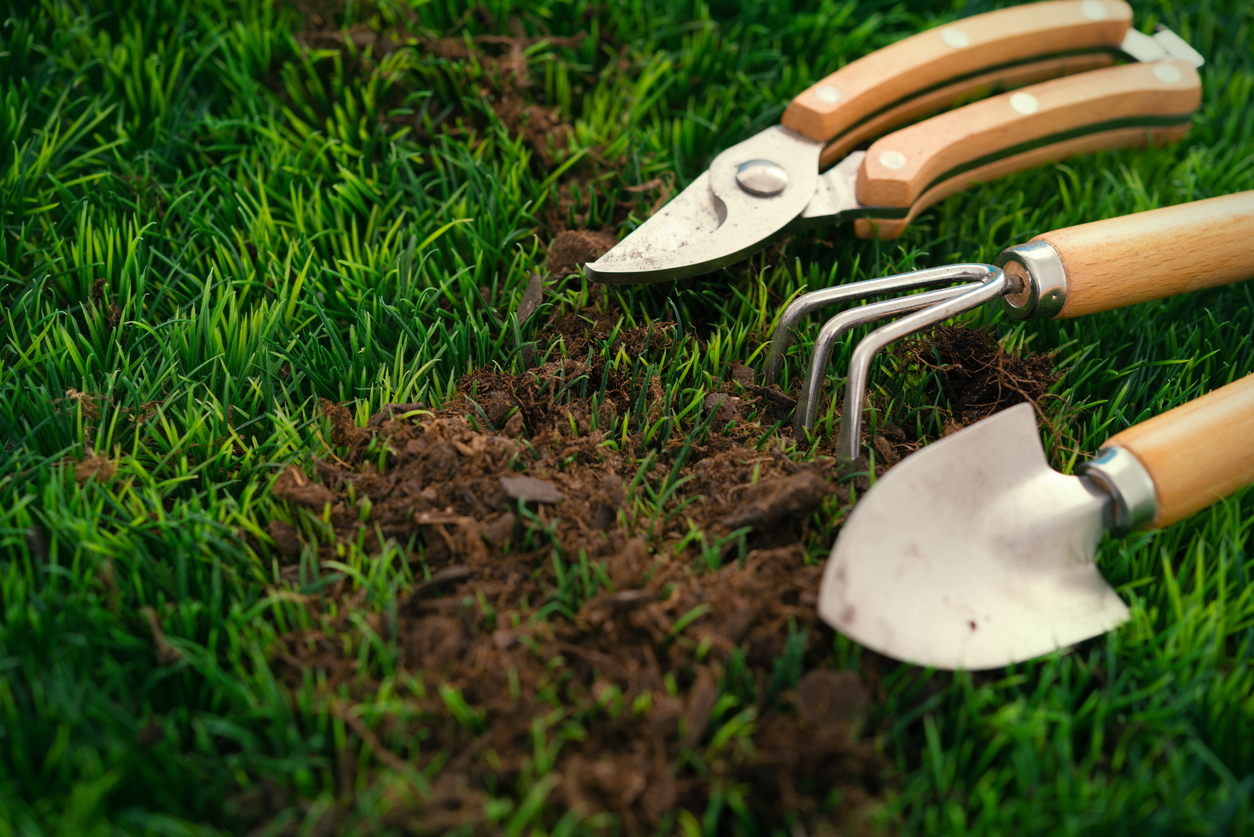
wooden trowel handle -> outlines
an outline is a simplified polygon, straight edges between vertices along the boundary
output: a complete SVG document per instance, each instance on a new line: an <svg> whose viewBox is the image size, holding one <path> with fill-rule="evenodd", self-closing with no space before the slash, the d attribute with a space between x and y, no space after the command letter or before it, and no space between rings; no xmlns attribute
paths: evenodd
<svg viewBox="0 0 1254 837"><path fill-rule="evenodd" d="M1059 254L1066 276L1066 301L1057 317L1080 316L1254 278L1254 190L1065 228L1040 235L1032 241L1047 241Z"/></svg>
<svg viewBox="0 0 1254 837"><path fill-rule="evenodd" d="M1250 375L1181 406L1125 430L1108 440L1107 445L1123 448L1134 455L1153 479L1157 501L1153 527L1166 526L1205 508L1243 486L1254 482L1254 375Z"/></svg>

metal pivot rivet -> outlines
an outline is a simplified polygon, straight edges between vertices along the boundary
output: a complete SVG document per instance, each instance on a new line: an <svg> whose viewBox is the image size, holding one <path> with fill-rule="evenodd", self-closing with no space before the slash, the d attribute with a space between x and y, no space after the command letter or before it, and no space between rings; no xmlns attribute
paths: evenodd
<svg viewBox="0 0 1254 837"><path fill-rule="evenodd" d="M957 49L963 48L968 46L970 42L968 35L962 30L954 27L946 27L940 31L940 36L943 43L947 46Z"/></svg>
<svg viewBox="0 0 1254 837"><path fill-rule="evenodd" d="M839 103L843 96L837 87L827 84L821 84L815 90L815 95L823 104L833 105Z"/></svg>
<svg viewBox="0 0 1254 837"><path fill-rule="evenodd" d="M788 183L788 174L780 165L768 160L756 159L745 162L738 167L736 173L736 181L744 191L757 196L770 197L778 194L784 190Z"/></svg>
<svg viewBox="0 0 1254 837"><path fill-rule="evenodd" d="M1172 84L1180 82L1182 78L1182 74L1179 68L1173 64L1164 62L1154 64L1153 73L1154 77L1163 83Z"/></svg>
<svg viewBox="0 0 1254 837"><path fill-rule="evenodd" d="M1033 95L1023 92L1018 92L1010 95L1009 102L1011 108L1019 114L1028 115L1035 113L1039 107L1039 102Z"/></svg>
<svg viewBox="0 0 1254 837"><path fill-rule="evenodd" d="M879 163L884 167L893 170L898 170L904 168L907 162L905 155L899 151L893 150L887 150L880 153L879 158Z"/></svg>
<svg viewBox="0 0 1254 837"><path fill-rule="evenodd" d="M1099 0L1084 0L1080 7L1081 13L1087 18L1094 21L1098 21L1105 20L1108 16L1108 11L1104 3Z"/></svg>

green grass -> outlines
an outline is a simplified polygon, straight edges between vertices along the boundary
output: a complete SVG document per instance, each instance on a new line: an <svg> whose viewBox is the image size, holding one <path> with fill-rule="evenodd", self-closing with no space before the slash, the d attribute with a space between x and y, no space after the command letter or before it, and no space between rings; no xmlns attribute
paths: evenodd
<svg viewBox="0 0 1254 837"><path fill-rule="evenodd" d="M925 12L878 0L821 3L489 2L477 17L452 0L351 2L321 11L341 37L305 37L302 11L272 3L46 0L0 8L0 797L0 834L212 834L269 826L307 834L332 805L363 830L377 826L392 786L425 778L383 767L344 793L333 768L349 729L332 704L280 685L269 662L277 637L313 618L279 593L279 563L266 524L294 516L268 489L285 467L325 451L318 398L346 403L359 424L386 402L446 403L463 374L484 367L521 372L520 343L535 327L512 316L532 271L542 271L554 216L593 229L614 225L614 207L631 208L620 234L647 215L659 191L627 188L661 178L686 186L720 149L776 121L790 97L841 64L934 23L992 8L982 1ZM1132 623L1094 643L984 679L889 667L866 724L894 766L875 822L892 834L1248 833L1254 829L1254 492L1245 491L1176 526L1103 544L1099 566L1132 606ZM682 329L671 349L610 360L642 383L638 410L609 431L642 435L642 457L674 457L666 443L702 431L700 402L736 360L757 367L781 303L804 288L962 260L991 261L1002 248L1061 226L1254 187L1254 17L1244 2L1134 3L1138 27L1165 22L1207 56L1204 105L1187 139L1168 148L1102 153L1036 169L943 201L896 243L861 242L836 229L808 232L732 271L672 285L604 290L571 280L548 297L542 315L596 306L632 325L668 318ZM1059 350L1069 466L1113 432L1254 371L1254 291L1246 284L1074 321L1013 324L990 308L969 321L995 326L1007 346ZM438 58L420 39L514 34L516 24L528 37L589 35L573 45L530 44L524 101L555 109L573 129L546 169L529 142L502 122L480 92L509 82L495 61ZM496 789L490 821L513 834L591 829L546 798L546 760L539 756L530 786ZM382 612L413 583L384 555L349 551L363 615ZM936 406L886 359L873 374L879 404L896 404L926 431L939 429ZM368 725L409 713L402 684L390 678L354 710ZM681 815L676 828L753 833L758 827L733 806ZM232 801L269 781L284 790L282 809L251 819ZM636 492L637 519L651 520L682 486L673 479ZM94 451L114 464L114 480L77 482L73 466ZM457 692L440 692L451 713L473 732L485 721ZM832 664L858 668L859 649L830 633ZM662 415L649 418L645 394L653 377L664 395ZM353 41L353 26L388 33L392 46ZM597 588L570 584L568 611ZM772 689L796 683L795 653ZM387 648L361 659L387 668Z"/></svg>

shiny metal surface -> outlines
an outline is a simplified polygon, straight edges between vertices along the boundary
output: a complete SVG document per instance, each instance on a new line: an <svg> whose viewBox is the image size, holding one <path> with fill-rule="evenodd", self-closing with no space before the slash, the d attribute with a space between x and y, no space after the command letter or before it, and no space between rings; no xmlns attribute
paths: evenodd
<svg viewBox="0 0 1254 837"><path fill-rule="evenodd" d="M1044 240L1011 247L1003 251L996 261L996 265L1006 271L1011 280L1011 289L1001 299L1003 308L1012 319L1023 320L1035 317L1050 318L1057 316L1065 305L1067 293L1067 280L1064 266L1056 250Z"/></svg>
<svg viewBox="0 0 1254 837"><path fill-rule="evenodd" d="M1153 36L1139 32L1134 28L1128 30L1119 50L1137 61L1146 63L1174 59L1186 61L1196 68L1202 67L1205 62L1204 57L1179 36L1159 23Z"/></svg>
<svg viewBox="0 0 1254 837"><path fill-rule="evenodd" d="M819 176L814 195L797 220L796 225L802 229L838 221L847 215L852 216L864 214L869 208L860 203L856 196L857 174L866 155L865 151L858 150L853 152Z"/></svg>
<svg viewBox="0 0 1254 837"><path fill-rule="evenodd" d="M584 265L590 280L606 283L637 283L679 279L708 272L741 260L766 245L801 214L815 194L822 143L804 137L781 126L773 126L719 154L705 172L662 209L595 262ZM767 161L780 167L786 173L786 183L780 192L767 196L750 194L736 181L740 165L754 160Z"/></svg>
<svg viewBox="0 0 1254 837"><path fill-rule="evenodd" d="M1008 287L1007 276L998 268L993 267L991 278L959 296L905 316L874 331L857 344L852 354L845 386L845 396L835 453L837 459L846 464L856 462L858 455L863 408L870 363L874 356L888 344L972 309L1003 293Z"/></svg>
<svg viewBox="0 0 1254 837"><path fill-rule="evenodd" d="M1083 478L1056 474L1045 461L1032 406L1023 403L925 447L886 473L856 506L832 550L820 588L818 614L832 627L871 649L900 660L935 668L981 670L1027 660L1103 633L1128 619L1128 609L1095 568L1094 555L1110 496Z"/></svg>
<svg viewBox="0 0 1254 837"><path fill-rule="evenodd" d="M706 273L737 262L760 250L790 227L805 228L857 216L877 218L905 218L908 212L902 207L867 207L856 198L856 176L866 152L854 152L822 175L817 172L823 144L776 125L721 153L700 177L601 258L584 266L590 280L605 283L639 283L679 279ZM1201 67L1203 57L1171 31L1161 27L1153 37L1129 30L1120 50L1138 61L1154 62L1176 57ZM841 101L842 92L825 84L815 94L829 105ZM899 151L889 150L881 161L891 167L905 162ZM1031 108L1022 94L1015 102L1019 108Z"/></svg>
<svg viewBox="0 0 1254 837"><path fill-rule="evenodd" d="M816 310L885 294L918 289L961 281L980 281L991 277L993 268L982 264L961 264L933 268L821 289L803 294L794 300L786 307L772 336L772 345L763 376L765 385L777 384L787 350L803 317Z"/></svg>
<svg viewBox="0 0 1254 837"><path fill-rule="evenodd" d="M1163 44L1150 35L1139 32L1134 28L1130 28L1126 34L1120 48L1122 52L1140 62L1152 62L1170 58Z"/></svg>
<svg viewBox="0 0 1254 837"><path fill-rule="evenodd" d="M1205 62L1204 57L1194 49L1181 37L1160 23L1156 28L1153 38L1164 50L1168 57L1189 62L1195 69L1203 66Z"/></svg>
<svg viewBox="0 0 1254 837"><path fill-rule="evenodd" d="M803 381L794 415L794 432L799 438L815 426L824 375L835 343L853 328L883 319L919 310L950 300L978 287L978 282L883 301L856 307L836 315L824 324L816 341L814 351Z"/></svg>
<svg viewBox="0 0 1254 837"><path fill-rule="evenodd" d="M1112 496L1111 517L1106 526L1115 534L1120 535L1149 525L1154 519L1157 508L1157 493L1151 475L1132 453L1116 446L1102 448L1097 457L1078 466L1076 472L1100 486Z"/></svg>
<svg viewBox="0 0 1254 837"><path fill-rule="evenodd" d="M768 160L751 160L738 166L736 173L736 180L739 186L750 194L762 197L768 197L781 193L788 183L787 171L780 166Z"/></svg>

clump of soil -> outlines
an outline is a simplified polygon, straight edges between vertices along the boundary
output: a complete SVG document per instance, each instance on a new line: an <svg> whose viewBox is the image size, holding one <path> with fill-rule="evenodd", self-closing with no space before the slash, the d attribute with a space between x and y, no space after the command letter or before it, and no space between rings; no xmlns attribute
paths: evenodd
<svg viewBox="0 0 1254 837"><path fill-rule="evenodd" d="M460 400L434 411L391 405L360 428L342 406L323 403L336 451L314 464L314 476L291 468L274 485L274 496L330 520L337 542L316 544L319 561L292 563L281 574L299 592L332 572L321 563L342 560L336 546L355 542L377 555L385 539L401 545L419 582L399 593L394 611L367 616L368 632L348 615L362 612L366 594L343 577L303 598L322 628L287 634L280 642L275 666L294 688L315 668L326 695L370 695L379 675L361 662L370 634L396 645L396 667L424 685L406 694L407 712L355 732L384 764L407 762L435 774L431 794L397 790L388 824L411 833L439 833L462 825L486 832L483 798L537 779L544 761L550 801L587 816L609 811L629 834L657 828L676 807L703 812L716 789L744 783L754 789L745 801L762 822L850 825L879 793L885 762L857 733L867 696L858 675L825 667L832 634L817 621L816 600L822 565L806 558L813 515L838 516L848 509L848 492L834 481L831 461L797 464L777 446L756 447L762 428L734 424L755 399L726 407L731 432L659 445L618 424L645 395L656 408L661 394L607 366L605 357L656 351L671 338L667 328L623 329L607 348L612 323L595 315L567 315L540 333L545 346L561 338L570 355L594 361L559 360L520 375L480 372L459 382ZM284 556L309 550L297 528L280 521L270 532ZM383 742L422 740L422 747L396 753ZM658 509L654 498L676 479L684 482ZM725 741L715 737L734 718L746 725ZM346 782L355 781L356 766L340 767Z"/></svg>
<svg viewBox="0 0 1254 837"><path fill-rule="evenodd" d="M941 326L921 338L904 343L898 351L907 365L932 369L938 372L942 390L950 405L951 421L947 424L946 433L972 424L994 413L1025 401L1037 406L1061 376L1054 369L1055 352L1009 354L990 331L948 326Z"/></svg>
<svg viewBox="0 0 1254 837"><path fill-rule="evenodd" d="M582 264L595 260L605 253L617 243L615 238L611 233L586 230L565 230L558 233L548 248L547 268L553 275L560 276L577 272Z"/></svg>
<svg viewBox="0 0 1254 837"><path fill-rule="evenodd" d="M98 484L106 486L110 484L116 474L116 466L107 457L101 456L88 447L84 459L74 465L74 477L77 483L82 485L93 480Z"/></svg>

